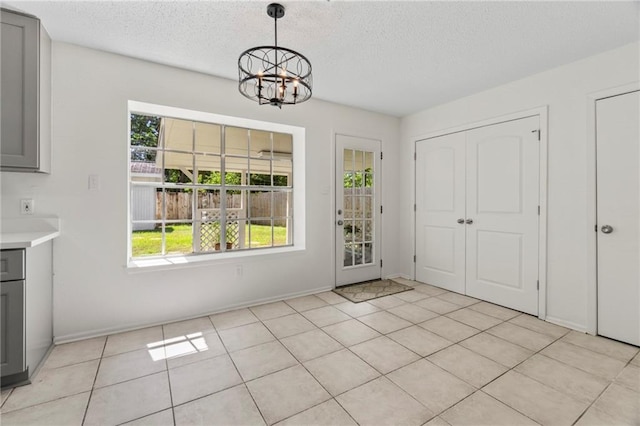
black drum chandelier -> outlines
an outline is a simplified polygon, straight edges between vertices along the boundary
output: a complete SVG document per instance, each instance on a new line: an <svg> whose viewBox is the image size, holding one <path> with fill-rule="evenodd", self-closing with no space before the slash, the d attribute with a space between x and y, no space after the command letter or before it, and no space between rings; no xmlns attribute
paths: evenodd
<svg viewBox="0 0 640 426"><path fill-rule="evenodd" d="M256 101L261 105L267 104L279 107L283 105L300 103L310 99L312 92L312 68L310 62L305 56L290 49L278 46L277 31L277 20L285 15L284 6L273 2L267 8L268 16L274 18L275 36L274 46L261 46L252 48L243 52L238 59L239 81L239 91L247 98Z"/></svg>

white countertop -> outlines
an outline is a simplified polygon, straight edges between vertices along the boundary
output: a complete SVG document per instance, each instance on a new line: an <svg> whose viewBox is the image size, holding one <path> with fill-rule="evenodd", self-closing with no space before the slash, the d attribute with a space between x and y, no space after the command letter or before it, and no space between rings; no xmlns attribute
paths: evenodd
<svg viewBox="0 0 640 426"><path fill-rule="evenodd" d="M16 249L33 247L57 237L60 235L60 231L42 231L40 232L30 232L8 233L2 233L0 240L0 249Z"/></svg>
<svg viewBox="0 0 640 426"><path fill-rule="evenodd" d="M1 224L0 239L0 249L17 249L33 247L60 236L60 226L59 219L54 217L47 217L45 218L17 218L3 219Z"/></svg>

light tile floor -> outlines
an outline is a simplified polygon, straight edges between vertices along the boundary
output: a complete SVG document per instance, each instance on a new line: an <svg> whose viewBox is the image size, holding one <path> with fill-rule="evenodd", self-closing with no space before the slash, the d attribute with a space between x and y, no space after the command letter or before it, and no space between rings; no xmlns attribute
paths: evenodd
<svg viewBox="0 0 640 426"><path fill-rule="evenodd" d="M640 425L640 353L637 347L572 331L493 304L406 280L416 291L356 304L329 292L154 327L57 346L30 385L1 391L0 422L4 425L184 425L188 424L221 425L496 425Z"/></svg>

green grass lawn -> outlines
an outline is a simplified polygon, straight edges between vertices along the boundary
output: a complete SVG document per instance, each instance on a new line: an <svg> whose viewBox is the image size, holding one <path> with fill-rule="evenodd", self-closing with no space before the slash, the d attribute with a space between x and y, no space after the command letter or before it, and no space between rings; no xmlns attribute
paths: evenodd
<svg viewBox="0 0 640 426"><path fill-rule="evenodd" d="M192 225L168 225L166 228L166 254L185 254L192 253ZM150 231L134 231L132 237L132 257L139 257L157 255L161 255L162 239L161 230L152 230ZM249 245L249 225L246 225L245 232L245 247L258 247L271 246L271 226L251 225L251 241ZM286 245L286 227L274 227L274 245Z"/></svg>

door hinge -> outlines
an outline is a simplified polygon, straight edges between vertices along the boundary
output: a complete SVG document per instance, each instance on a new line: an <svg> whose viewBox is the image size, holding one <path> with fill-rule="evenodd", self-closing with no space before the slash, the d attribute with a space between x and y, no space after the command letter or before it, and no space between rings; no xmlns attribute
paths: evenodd
<svg viewBox="0 0 640 426"><path fill-rule="evenodd" d="M594 227L594 231L597 232L597 224L595 224Z"/></svg>
<svg viewBox="0 0 640 426"><path fill-rule="evenodd" d="M416 263L416 256L414 253L413 258L413 262Z"/></svg>
<svg viewBox="0 0 640 426"><path fill-rule="evenodd" d="M417 204L414 203L414 212L418 211L417 210Z"/></svg>
<svg viewBox="0 0 640 426"><path fill-rule="evenodd" d="M380 212L382 215L383 211L383 207L381 204L380 208Z"/></svg>
<svg viewBox="0 0 640 426"><path fill-rule="evenodd" d="M538 205L538 215L540 215L540 211L541 211L540 205Z"/></svg>
<svg viewBox="0 0 640 426"><path fill-rule="evenodd" d="M383 152L381 152L380 154L380 158L382 161L383 157Z"/></svg>
<svg viewBox="0 0 640 426"><path fill-rule="evenodd" d="M537 290L539 290L539 280L537 280Z"/></svg>
<svg viewBox="0 0 640 426"><path fill-rule="evenodd" d="M414 161L417 160L417 152L414 152Z"/></svg>
<svg viewBox="0 0 640 426"><path fill-rule="evenodd" d="M383 261L384 260L380 259L380 268L384 267L383 266Z"/></svg>
<svg viewBox="0 0 640 426"><path fill-rule="evenodd" d="M539 129L535 130L530 131L533 133L536 132L537 134L537 140L540 141L541 139L541 130Z"/></svg>

